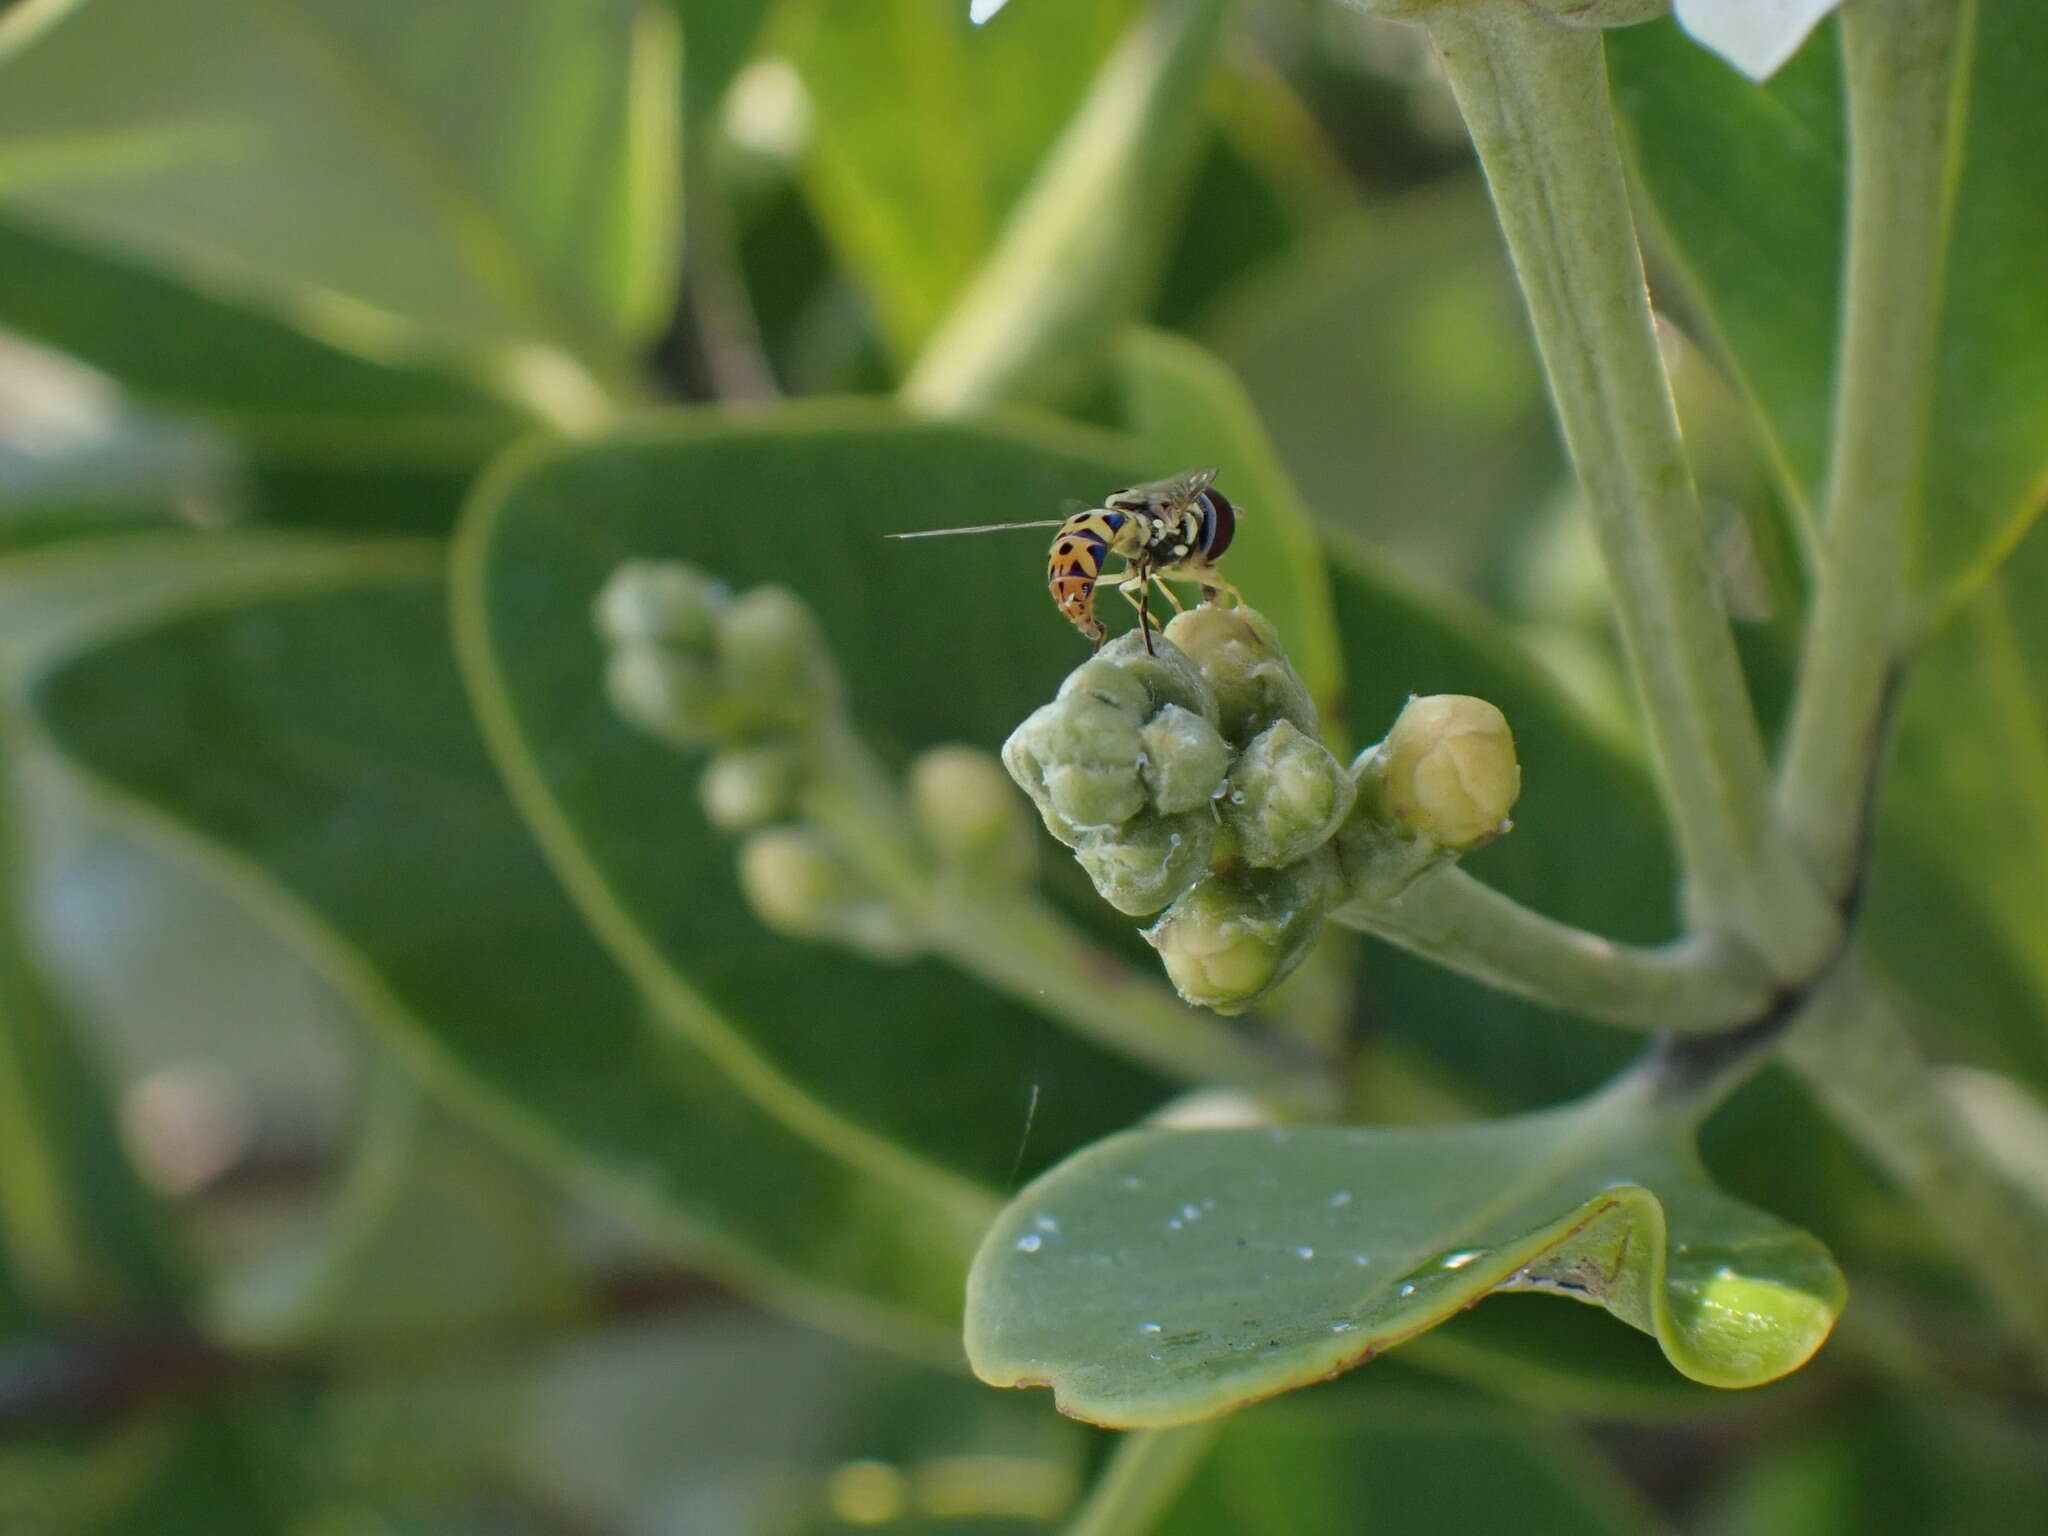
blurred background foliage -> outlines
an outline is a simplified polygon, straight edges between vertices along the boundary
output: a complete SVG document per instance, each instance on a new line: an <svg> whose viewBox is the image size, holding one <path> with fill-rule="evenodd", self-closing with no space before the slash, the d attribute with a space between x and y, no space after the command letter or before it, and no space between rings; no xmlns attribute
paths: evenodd
<svg viewBox="0 0 2048 1536"><path fill-rule="evenodd" d="M0 847L0 1532L636 1535L1057 1529L1112 1439L966 1378L957 1343L960 1274L987 1212L1023 1178L1165 1101L1170 1088L935 960L892 967L771 936L748 915L684 766L610 715L586 601L616 560L651 552L797 588L824 619L866 740L891 764L945 740L993 748L1077 656L1044 595L1032 537L885 547L887 530L1045 516L1135 477L1213 458L1250 512L1240 580L1323 670L1336 728L1368 741L1410 691L1486 694L1516 723L1528 792L1485 877L1565 918L1636 940L1670 933L1672 876L1605 605L1488 203L1421 35L1322 0L1021 0L983 30L952 0L18 0L0 10ZM1819 1361L1783 1384L1730 1396L1678 1380L1646 1338L1559 1302L1504 1297L1344 1380L1232 1418L1165 1531L1984 1532L2032 1528L2048 1504L2047 1413L1927 1231L1785 1077L1766 1074L1708 1126L1707 1158L1726 1186L1823 1236L1851 1274L1855 1300ZM2048 793L2042 541L2024 539L2048 436L2036 19L1986 0L1977 107L1988 173L1965 187L1961 341L1946 365L2000 407L1938 431L1939 483L1955 493L1922 562L1946 624L1907 700L1868 902L1880 963L1914 996L1988 1136L2037 1150L2048 1069L2048 822L1966 808ZM1657 22L1613 39L1678 397L1767 720L1782 698L1830 354L1842 154L1830 32L1761 92ZM1601 1081L1632 1043L1340 937L1312 972L1375 1119L1415 1123L1547 1104ZM1046 890L1107 947L1136 954L1126 925L1048 859ZM1047 269L1027 237L1065 215L1074 267ZM990 377L990 324L1045 353Z"/></svg>

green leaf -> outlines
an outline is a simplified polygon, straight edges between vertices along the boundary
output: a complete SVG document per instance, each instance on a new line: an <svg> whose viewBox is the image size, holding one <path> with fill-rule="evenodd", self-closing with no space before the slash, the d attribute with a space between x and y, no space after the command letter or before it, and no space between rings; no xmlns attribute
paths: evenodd
<svg viewBox="0 0 2048 1536"><path fill-rule="evenodd" d="M1150 8L1131 25L1037 171L972 281L927 340L902 385L903 398L924 412L953 416L988 409L1004 401L1056 398L1088 382L1108 343L1147 307L1181 210L1199 142L1196 108L1219 40L1228 0L1191 0L1183 5Z"/></svg>
<svg viewBox="0 0 2048 1536"><path fill-rule="evenodd" d="M1088 502L1134 478L1119 449L1089 435L919 425L883 408L829 403L748 417L686 416L596 443L547 449L512 462L472 508L458 557L455 625L479 712L516 797L599 934L653 997L688 999L700 1043L768 1106L867 1166L957 1192L966 1180L993 1187L1140 1116L1163 1094L1156 1082L934 960L889 965L768 932L746 906L736 882L734 842L707 825L692 786L702 762L684 760L616 715L603 694L604 653L591 618L594 595L625 558L688 560L741 590L765 582L789 584L816 612L845 677L857 728L890 763L945 741L995 748L1084 652L1042 586L1042 533L890 544L887 531L1057 515L1066 496Z"/></svg>
<svg viewBox="0 0 2048 1536"><path fill-rule="evenodd" d="M812 103L814 119L806 170L810 192L827 233L876 306L885 336L900 359L912 357L987 256L1005 217L1135 8L1130 0L1038 0L998 28L974 29L964 5L950 0L811 0L790 10L784 40Z"/></svg>
<svg viewBox="0 0 2048 1536"><path fill-rule="evenodd" d="M1156 474L1167 475L1206 463L1221 466L1220 482L1241 512L1227 558L1229 577L1285 636L1289 659L1325 718L1334 721L1342 712L1342 666L1328 577L1313 524L1243 388L1227 367L1195 344L1163 332L1134 329L1118 347L1119 374L1126 418L1145 445Z"/></svg>
<svg viewBox="0 0 2048 1536"><path fill-rule="evenodd" d="M473 1126L435 1102L389 1058L379 1061L345 1180L304 1241L243 1275L215 1304L215 1331L246 1347L419 1348L446 1350L573 1317L586 1299L564 1240L558 1191Z"/></svg>
<svg viewBox="0 0 2048 1536"><path fill-rule="evenodd" d="M715 1273L776 1304L840 1327L932 1351L954 1309L966 1242L958 1213L853 1170L760 1108L689 1041L708 1026L649 1009L583 927L514 813L477 737L447 647L435 553L424 546L333 548L270 540L219 540L215 557L244 565L244 580L69 653L39 681L36 710L51 739L136 824L213 858L277 918L389 1042L456 1103L548 1165L559 1167Z"/></svg>
<svg viewBox="0 0 2048 1536"><path fill-rule="evenodd" d="M1050 1385L1063 1412L1117 1428L1161 1427L1193 1421L1326 1378L1443 1321L1497 1289L1544 1289L1598 1304L1656 1339L1679 1372L1714 1386L1749 1387L1797 1369L1824 1341L1845 1298L1841 1274L1816 1240L1713 1189L1641 1080L1630 1079L1586 1103L1503 1121L1422 1130L1343 1127L1123 1133L1078 1155L1022 1191L987 1235L970 1277L966 1346L976 1372L995 1385Z"/></svg>
<svg viewBox="0 0 2048 1536"><path fill-rule="evenodd" d="M369 360L135 260L125 260L88 244L55 237L21 222L19 214L0 221L0 323L93 365L145 400L203 415L267 454L327 461L472 465L520 429L526 418L479 387L425 369Z"/></svg>
<svg viewBox="0 0 2048 1536"><path fill-rule="evenodd" d="M672 266L678 60L671 17L624 0L568 8L548 0L464 0L422 8L395 0L196 0L172 9L144 0L87 0L18 11L0 42L0 198L14 217L166 273L191 275L307 324L387 349L446 355L538 346L564 354L545 367L618 375L628 346L661 319ZM575 409L587 381L527 379L528 391Z"/></svg>
<svg viewBox="0 0 2048 1536"><path fill-rule="evenodd" d="M0 1224L17 1271L36 1297L89 1313L166 1310L183 1299L188 1281L160 1210L139 1182L123 1151L103 1075L67 1006L53 987L27 928L25 828L32 828L38 808L30 793L34 752L14 697L23 676L51 650L95 623L108 621L191 578L194 540L162 536L135 542L150 555L137 561L126 541L64 546L0 562L0 688L0 742L7 750L4 812L0 810L0 847L5 866L0 892Z"/></svg>
<svg viewBox="0 0 2048 1536"><path fill-rule="evenodd" d="M1641 176L1692 286L1774 434L1790 481L1812 498L1823 470L1832 375L1844 186L1840 71L1832 29L1826 29L1765 87L1751 86L1664 21L1613 33L1608 45L1618 98L1638 142ZM2039 280L2039 253L2048 242L2048 163L2038 152L2045 123L2037 65L2048 49L2048 11L2028 0L1982 0L1976 21L1925 492L1915 551L1918 589L1937 606L1972 586L2007 553L2038 509L2048 456L2048 293Z"/></svg>
<svg viewBox="0 0 2048 1536"><path fill-rule="evenodd" d="M1873 961L1949 1027L1967 1033L1972 1054L2048 1090L2048 818L2048 620L2041 597L2048 589L2048 530L2037 528L1916 662L1898 710L1897 742L1883 791L1862 922Z"/></svg>
<svg viewBox="0 0 2048 1536"><path fill-rule="evenodd" d="M1475 178L1455 180L1342 221L1242 279L1203 328L1204 339L1240 377L1319 525L1441 585L1483 591L1514 577L1529 527L1567 475L1519 296L1485 192Z"/></svg>
<svg viewBox="0 0 2048 1536"><path fill-rule="evenodd" d="M683 29L685 105L694 130L715 112L732 80L744 64L776 0L718 0L707 5L700 0L666 0Z"/></svg>

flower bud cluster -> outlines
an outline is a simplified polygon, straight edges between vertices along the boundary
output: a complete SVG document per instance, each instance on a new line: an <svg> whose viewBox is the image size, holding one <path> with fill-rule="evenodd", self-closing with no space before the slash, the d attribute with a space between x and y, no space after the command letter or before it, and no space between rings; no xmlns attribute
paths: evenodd
<svg viewBox="0 0 2048 1536"><path fill-rule="evenodd" d="M1034 871L1035 848L1027 816L993 757L965 747L939 748L920 757L910 769L908 807L860 746L846 718L843 689L822 631L807 606L786 588L761 587L737 595L693 567L675 562L629 561L618 568L595 601L595 624L610 648L605 687L614 707L637 726L678 747L713 750L698 791L708 822L724 832L747 835L738 861L741 888L765 925L795 938L836 940L877 959L906 959L921 947L922 915L937 890L1024 883Z"/></svg>
<svg viewBox="0 0 2048 1536"><path fill-rule="evenodd" d="M1106 901L1132 916L1165 913L1147 933L1185 999L1224 1012L1243 1011L1285 977L1312 947L1340 883L1331 838L1351 810L1356 791L1350 776L1320 743L1315 709L1265 620L1250 609L1206 606L1175 617L1150 655L1136 632L1122 637L1070 674L1054 700L1031 715L1006 742L1003 763L1036 804L1049 831L1071 849Z"/></svg>

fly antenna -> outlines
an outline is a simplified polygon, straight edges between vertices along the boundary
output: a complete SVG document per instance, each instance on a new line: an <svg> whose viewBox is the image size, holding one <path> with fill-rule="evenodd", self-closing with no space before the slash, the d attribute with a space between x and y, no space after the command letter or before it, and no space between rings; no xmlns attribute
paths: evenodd
<svg viewBox="0 0 2048 1536"><path fill-rule="evenodd" d="M1058 518L1031 521L1004 523L892 533L884 536L893 539L905 539L1051 527L1057 527L1067 520Z"/></svg>

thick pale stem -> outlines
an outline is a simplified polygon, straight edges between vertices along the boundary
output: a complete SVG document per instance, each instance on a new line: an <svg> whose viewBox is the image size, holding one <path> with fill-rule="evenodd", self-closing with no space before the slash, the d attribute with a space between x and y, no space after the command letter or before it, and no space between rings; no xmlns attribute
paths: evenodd
<svg viewBox="0 0 2048 1536"><path fill-rule="evenodd" d="M2038 1371L2048 1376L2048 1211L2008 1179L1941 1092L1939 1079L1915 1044L1898 1006L1868 975L1846 965L1784 1041L1783 1055L1829 1112L1910 1195L2031 1347Z"/></svg>
<svg viewBox="0 0 2048 1536"><path fill-rule="evenodd" d="M1830 466L1815 593L1779 789L1784 819L1825 888L1840 894L1851 884L1877 754L1887 680L1900 660L1909 614L1904 595L1912 518L1919 503L1961 115L1959 85L1974 6L1965 0L1857 0L1842 11L1850 132L1848 234Z"/></svg>
<svg viewBox="0 0 2048 1536"><path fill-rule="evenodd" d="M1698 926L1738 933L1786 980L1810 976L1836 946L1838 918L1777 829L1761 742L1742 677L1657 343L1612 120L1600 33L1561 25L1519 6L1434 11L1428 21L1483 164L1529 310L1562 427L1601 550L1688 880L1689 905Z"/></svg>
<svg viewBox="0 0 2048 1536"><path fill-rule="evenodd" d="M1081 1511L1067 1529L1066 1536L1143 1536L1164 1516L1210 1450L1225 1420L1216 1419L1178 1428L1125 1433Z"/></svg>
<svg viewBox="0 0 2048 1536"><path fill-rule="evenodd" d="M1703 939L1653 949L1621 944L1538 914L1454 867L1445 865L1420 876L1393 897L1361 896L1332 912L1332 920L1374 935L1463 974L1553 1008L1645 1030L1711 1034L1756 1016L1769 1006L1774 984L1746 953Z"/></svg>

